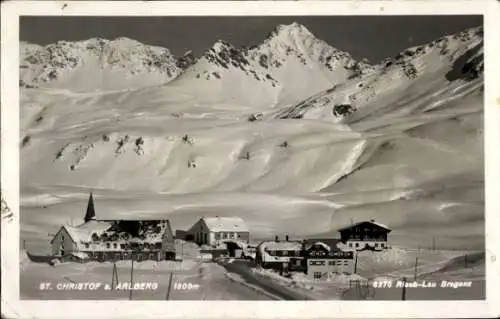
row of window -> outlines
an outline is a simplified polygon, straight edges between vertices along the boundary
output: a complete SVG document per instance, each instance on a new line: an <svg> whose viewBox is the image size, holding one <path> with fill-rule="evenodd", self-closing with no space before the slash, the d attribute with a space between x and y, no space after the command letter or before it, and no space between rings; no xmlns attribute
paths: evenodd
<svg viewBox="0 0 500 319"><path fill-rule="evenodd" d="M234 232L217 232L219 233L215 233L215 238L216 240L225 239L234 239L241 238L241 234Z"/></svg>
<svg viewBox="0 0 500 319"><path fill-rule="evenodd" d="M388 239L384 236L372 236L364 234L362 235L354 235L347 237L345 237L349 240L356 240L373 241L384 241Z"/></svg>
<svg viewBox="0 0 500 319"><path fill-rule="evenodd" d="M106 260L110 259L117 260L129 260L133 256L134 258L132 259L139 261L151 259L149 260L157 260L158 258L158 253L152 253L146 254L144 253L132 255L132 256L128 253L124 252L123 253L119 252L93 252L89 251L91 252L85 252L91 259L95 258L96 259L101 259Z"/></svg>
<svg viewBox="0 0 500 319"><path fill-rule="evenodd" d="M272 256L276 256L281 257L281 256L286 257L300 257L301 255L301 251L295 251L277 250L266 250L267 253Z"/></svg>
<svg viewBox="0 0 500 319"><path fill-rule="evenodd" d="M115 249L119 248L118 247L123 250L124 250L128 247L126 245L122 243L118 245L117 243L106 243L105 245L109 250L112 246ZM155 248L157 249L161 249L161 243L150 244L148 243L144 243L142 248L149 249ZM84 245L86 249L90 248L90 243L85 243Z"/></svg>
<svg viewBox="0 0 500 319"><path fill-rule="evenodd" d="M314 272L313 274L313 278L316 279L320 279L324 277L325 276L327 276L327 273L318 272Z"/></svg>
<svg viewBox="0 0 500 319"><path fill-rule="evenodd" d="M360 247L360 243L354 243L354 246L353 243L349 243L348 246L351 247L356 247L356 248ZM376 243L375 242L374 247L378 248L380 244L380 247L383 247L381 248L385 247L385 244L383 243Z"/></svg>
<svg viewBox="0 0 500 319"><path fill-rule="evenodd" d="M310 260L309 263L312 266L322 266L326 265L327 261L329 266L333 266L338 265L336 266L344 265L348 265L350 261L346 260L327 260L329 261L323 260Z"/></svg>
<svg viewBox="0 0 500 319"><path fill-rule="evenodd" d="M360 227L356 227L352 229L352 232L356 232L357 233L361 232L370 233L385 233L385 232L376 228L372 228L366 227L362 228Z"/></svg>

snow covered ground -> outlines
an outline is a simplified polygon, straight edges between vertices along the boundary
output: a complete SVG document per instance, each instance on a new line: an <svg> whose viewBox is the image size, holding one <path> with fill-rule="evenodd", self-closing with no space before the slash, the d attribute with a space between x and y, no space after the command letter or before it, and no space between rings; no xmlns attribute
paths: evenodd
<svg viewBox="0 0 500 319"><path fill-rule="evenodd" d="M70 262L61 263L51 266L47 263L32 261L24 250L21 254L21 279L20 283L22 299L40 299L44 300L65 299L87 299L100 300L104 299L161 300L167 300L170 277L173 273L169 300L272 300L278 298L258 287L249 285L234 276L230 276L222 266L212 262L203 262L195 256L194 250L188 242L184 247L183 261L168 261L156 262L150 261L134 262L134 270L131 278L132 266L132 261L118 261L116 265L118 285L114 284L116 289L109 289L113 283L113 272L114 264L110 262L92 262L83 264ZM80 289L71 287L70 284L84 284L93 283L101 285L94 290L84 288ZM51 289L41 289L39 285L48 283L51 285ZM131 295L127 285L137 287Z"/></svg>
<svg viewBox="0 0 500 319"><path fill-rule="evenodd" d="M468 299L482 299L485 295L485 282L484 253L479 252L470 254L466 251L439 251L395 248L379 252L361 252L358 256L358 262L357 273L352 275L332 274L325 280L312 280L302 273L292 273L291 279L280 276L276 271L259 268L252 268L252 272L256 275L281 285L295 292L316 300L333 299L347 299L362 300L366 299L383 300L397 300L401 298L401 288L395 287L397 281L405 277L411 282L415 274L415 264L417 260L417 280L438 283L439 285L443 281L457 282L472 281L472 288L407 288L407 296L408 300ZM382 283L389 281L393 284L391 288L374 288L373 284Z"/></svg>
<svg viewBox="0 0 500 319"><path fill-rule="evenodd" d="M143 67L126 83L98 92L84 88L77 83L94 80L92 64L78 65L60 77L34 88L24 86L21 91L21 241L30 252L42 254L49 252L48 243L61 224L78 224L83 216L89 191L94 192L98 218L169 218L174 229L185 229L202 216L241 216L250 228L252 240L269 239L286 234L299 238L307 236L337 236L336 230L353 222L374 218L392 228L388 243L413 248L484 250L483 106L482 30L477 28L445 37L423 46L411 48L377 65L365 65L319 40L299 25L279 27L263 44L248 51L240 51L225 42L218 42L201 58L164 84L138 87L135 79L162 71ZM134 65L155 56L155 52L127 40L124 46L111 51ZM60 71L60 64L82 50L87 58L95 59L80 44L60 45L54 49L63 60L50 65ZM39 78L45 54L39 53L42 57L23 70L25 79ZM258 120L250 120L255 113L262 113Z"/></svg>

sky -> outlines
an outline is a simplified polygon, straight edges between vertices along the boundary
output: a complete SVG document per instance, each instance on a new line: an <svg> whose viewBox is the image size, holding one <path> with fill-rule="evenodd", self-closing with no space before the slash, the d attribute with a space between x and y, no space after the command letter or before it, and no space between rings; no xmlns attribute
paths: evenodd
<svg viewBox="0 0 500 319"><path fill-rule="evenodd" d="M25 16L20 19L20 40L38 44L45 45L62 40L75 41L98 37L109 39L120 37L128 37L146 44L167 47L174 55L179 56L191 49L197 57L211 47L213 43L220 39L231 43L237 47L260 44L277 25L296 22L305 26L318 38L325 41L335 48L348 52L355 58L360 59L365 58L374 63L395 55L407 48L429 42L445 35L461 31L468 28L482 25L483 21L482 16L452 16L299 16L295 17L273 16L251 17L97 17Z"/></svg>

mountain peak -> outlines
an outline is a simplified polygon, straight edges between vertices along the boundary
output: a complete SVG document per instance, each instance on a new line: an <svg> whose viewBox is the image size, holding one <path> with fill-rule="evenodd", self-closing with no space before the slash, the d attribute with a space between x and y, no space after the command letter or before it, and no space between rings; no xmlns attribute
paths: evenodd
<svg viewBox="0 0 500 319"><path fill-rule="evenodd" d="M132 44L135 45L144 45L144 44L136 40L126 37L118 37L111 41L108 41L115 44L120 45Z"/></svg>
<svg viewBox="0 0 500 319"><path fill-rule="evenodd" d="M314 36L306 27L296 22L289 24L282 24L277 26L268 38L309 38Z"/></svg>
<svg viewBox="0 0 500 319"><path fill-rule="evenodd" d="M214 43L209 51L221 52L222 51L230 49L235 49L233 45L226 41L218 39L215 43Z"/></svg>
<svg viewBox="0 0 500 319"><path fill-rule="evenodd" d="M294 22L290 24L281 24L276 27L275 32L278 33L291 33L298 32L311 34L311 32L303 25L296 22Z"/></svg>
<svg viewBox="0 0 500 319"><path fill-rule="evenodd" d="M203 55L199 60L203 60L215 65L228 69L232 65L244 70L243 65L249 64L245 57L242 50L236 48L228 42L221 40L217 40L210 49L206 50Z"/></svg>

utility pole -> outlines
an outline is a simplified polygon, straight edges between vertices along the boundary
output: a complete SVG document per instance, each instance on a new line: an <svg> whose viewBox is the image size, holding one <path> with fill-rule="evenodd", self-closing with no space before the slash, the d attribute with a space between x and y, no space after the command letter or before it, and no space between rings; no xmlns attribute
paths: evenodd
<svg viewBox="0 0 500 319"><path fill-rule="evenodd" d="M418 257L417 255L415 262L414 276L414 280L418 279L417 278L417 274L418 270L417 272L418 266Z"/></svg>
<svg viewBox="0 0 500 319"><path fill-rule="evenodd" d="M115 283L117 286L119 282L118 279L118 275L117 271L116 262L114 262L113 269L112 277L112 281L111 286L113 291L114 290L116 286L115 287Z"/></svg>
<svg viewBox="0 0 500 319"><path fill-rule="evenodd" d="M358 254L356 251L355 256L354 272L356 274L357 272L357 264L358 258Z"/></svg>
<svg viewBox="0 0 500 319"><path fill-rule="evenodd" d="M403 277L403 284L402 291L401 300L406 300L406 281L407 283L406 277Z"/></svg>
<svg viewBox="0 0 500 319"><path fill-rule="evenodd" d="M173 271L171 271L170 274L169 282L168 287L166 298L166 300L170 300L170 296L172 285L173 275Z"/></svg>
<svg viewBox="0 0 500 319"><path fill-rule="evenodd" d="M130 287L129 300L132 300L132 296L133 278L134 260L134 257L132 254L131 262L131 266L130 283Z"/></svg>

